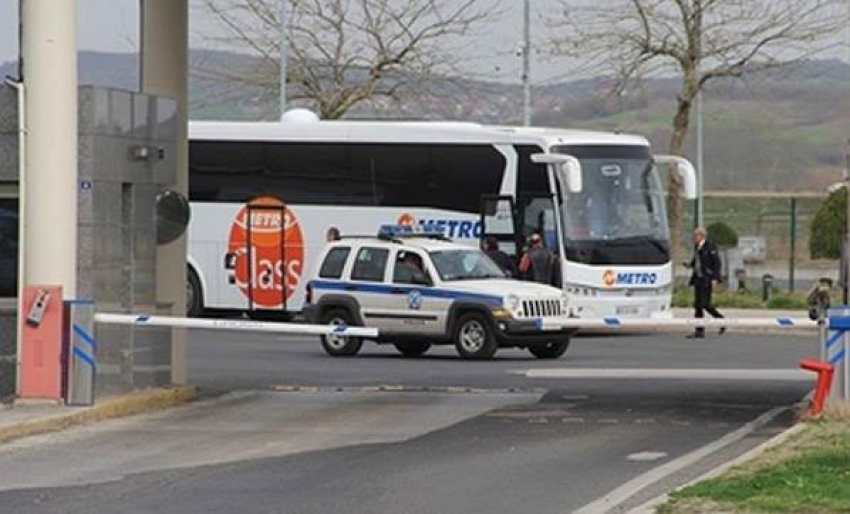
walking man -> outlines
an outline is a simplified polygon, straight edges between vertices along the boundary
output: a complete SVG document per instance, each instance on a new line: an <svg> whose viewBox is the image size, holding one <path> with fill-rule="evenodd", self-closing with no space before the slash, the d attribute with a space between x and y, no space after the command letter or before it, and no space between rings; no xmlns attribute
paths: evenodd
<svg viewBox="0 0 850 514"><path fill-rule="evenodd" d="M696 318L703 318L705 310L715 318L723 318L722 314L712 305L712 294L714 286L721 282L721 276L722 264L718 250L715 244L706 238L705 228L699 227L694 230L693 236L694 248L694 255L688 266L692 271L690 285L694 287L694 305ZM705 327L697 327L694 333L688 338L704 338ZM726 327L721 327L718 334L721 335L726 331Z"/></svg>

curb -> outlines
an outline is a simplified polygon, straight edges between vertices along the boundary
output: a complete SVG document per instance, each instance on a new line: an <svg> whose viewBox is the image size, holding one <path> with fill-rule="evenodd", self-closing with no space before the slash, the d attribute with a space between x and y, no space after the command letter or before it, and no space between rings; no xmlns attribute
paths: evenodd
<svg viewBox="0 0 850 514"><path fill-rule="evenodd" d="M63 430L75 426L157 410L163 409L196 400L200 396L198 388L193 386L177 386L173 387L144 390L110 397L96 402L95 406L72 412L46 415L7 426L0 426L0 444L16 439L28 436Z"/></svg>
<svg viewBox="0 0 850 514"><path fill-rule="evenodd" d="M628 511L628 514L652 514L658 511L656 510L669 501L672 493L702 481L717 477L732 468L739 465L752 460L767 451L781 444L803 430L806 426L805 422L800 421L793 426L769 439L739 456L718 466L711 470L678 487L667 493L658 496Z"/></svg>

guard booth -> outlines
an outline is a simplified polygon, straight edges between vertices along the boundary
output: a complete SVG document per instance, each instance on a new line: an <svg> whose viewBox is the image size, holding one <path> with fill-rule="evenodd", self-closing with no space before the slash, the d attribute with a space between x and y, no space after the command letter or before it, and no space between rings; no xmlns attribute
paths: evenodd
<svg viewBox="0 0 850 514"><path fill-rule="evenodd" d="M157 199L170 196L164 189L175 182L176 165L177 103L172 99L119 90L82 85L79 89L78 176L77 201L78 207L77 298L94 300L93 308L98 311L168 313L171 306L158 305L156 298L157 245L167 234L157 230ZM17 254L23 246L17 228L19 212L18 105L17 92L11 87L0 84L0 399L14 395L20 386L15 367L28 364L17 360L27 354L17 349ZM132 327L101 326L95 329L94 340L108 340L109 344L98 347L96 386L98 394L123 392L137 388L169 384L171 377L170 333L167 329L136 331ZM44 358L57 359L63 356L48 355Z"/></svg>

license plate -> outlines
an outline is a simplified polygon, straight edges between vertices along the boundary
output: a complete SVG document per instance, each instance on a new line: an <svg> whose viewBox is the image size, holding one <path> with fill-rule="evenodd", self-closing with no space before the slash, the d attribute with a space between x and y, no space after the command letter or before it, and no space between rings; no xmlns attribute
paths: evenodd
<svg viewBox="0 0 850 514"><path fill-rule="evenodd" d="M639 307L635 306L617 306L616 309L616 315L635 315L639 314Z"/></svg>

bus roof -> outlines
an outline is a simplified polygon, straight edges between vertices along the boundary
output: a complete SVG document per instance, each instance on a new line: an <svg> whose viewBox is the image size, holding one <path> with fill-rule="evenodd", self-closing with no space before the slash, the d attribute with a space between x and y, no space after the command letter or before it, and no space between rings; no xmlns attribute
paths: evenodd
<svg viewBox="0 0 850 514"><path fill-rule="evenodd" d="M432 143L436 142L466 144L534 144L547 148L556 145L614 145L649 146L648 140L641 136L580 130L552 128L498 126L464 122L372 121L321 121L309 123L192 121L189 125L190 140L274 141L392 143Z"/></svg>

